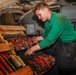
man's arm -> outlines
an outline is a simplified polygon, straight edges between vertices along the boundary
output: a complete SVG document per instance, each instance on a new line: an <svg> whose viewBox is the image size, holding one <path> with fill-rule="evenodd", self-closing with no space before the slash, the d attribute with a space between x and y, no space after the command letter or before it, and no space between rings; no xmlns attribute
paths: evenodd
<svg viewBox="0 0 76 75"><path fill-rule="evenodd" d="M37 36L39 37L33 37L34 42L37 43L36 45L28 49L25 53L25 55L29 55L34 54L32 53L41 49L38 44L37 42L43 40L43 37L41 36Z"/></svg>
<svg viewBox="0 0 76 75"><path fill-rule="evenodd" d="M25 55L30 55L34 53L36 51L40 50L41 49L37 43L36 45L29 49L25 52Z"/></svg>

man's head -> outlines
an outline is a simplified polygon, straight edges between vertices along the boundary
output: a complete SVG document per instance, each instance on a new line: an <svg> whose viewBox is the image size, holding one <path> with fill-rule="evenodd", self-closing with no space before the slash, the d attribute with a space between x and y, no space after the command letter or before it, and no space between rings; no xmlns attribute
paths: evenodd
<svg viewBox="0 0 76 75"><path fill-rule="evenodd" d="M36 15L38 18L39 19L43 21L44 22L47 20L49 20L51 15L51 12L48 5L44 2L42 2L38 3L34 8L33 11Z"/></svg>

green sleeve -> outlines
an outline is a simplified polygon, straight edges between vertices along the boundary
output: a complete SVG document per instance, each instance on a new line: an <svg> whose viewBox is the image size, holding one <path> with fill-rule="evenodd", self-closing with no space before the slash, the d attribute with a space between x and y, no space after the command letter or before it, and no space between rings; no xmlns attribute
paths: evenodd
<svg viewBox="0 0 76 75"><path fill-rule="evenodd" d="M58 20L60 19L56 20L55 20L51 29L49 33L45 39L43 41L39 42L39 45L41 49L44 48L48 47L53 44L54 44L54 43L65 29L66 24L65 26L64 22L65 24L64 20Z"/></svg>

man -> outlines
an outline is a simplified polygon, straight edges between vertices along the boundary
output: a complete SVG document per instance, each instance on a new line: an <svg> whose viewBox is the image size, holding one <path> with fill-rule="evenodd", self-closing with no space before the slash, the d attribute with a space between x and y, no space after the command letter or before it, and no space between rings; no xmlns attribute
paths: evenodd
<svg viewBox="0 0 76 75"><path fill-rule="evenodd" d="M42 36L36 37L33 38L34 42L38 42L36 45L26 51L25 54L26 56L27 54L30 55L34 53L34 52L45 48L49 48L50 46L50 53L52 48L53 50L56 49L57 51L57 66L59 71L64 73L65 72L71 72L75 70L76 72L76 64L74 64L74 60L76 53L76 32L73 27L73 26L69 20L63 15L58 13L52 12L49 8L49 7L46 3L42 2L38 3L35 7L34 10L33 10L37 17L44 22L44 32Z"/></svg>

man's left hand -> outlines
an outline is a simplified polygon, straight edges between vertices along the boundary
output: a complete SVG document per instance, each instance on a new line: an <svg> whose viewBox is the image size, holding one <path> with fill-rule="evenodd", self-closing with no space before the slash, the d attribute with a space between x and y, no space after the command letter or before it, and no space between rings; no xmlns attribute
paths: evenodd
<svg viewBox="0 0 76 75"><path fill-rule="evenodd" d="M34 53L33 49L32 51L31 49L32 48L28 49L25 53L25 55L30 55Z"/></svg>

